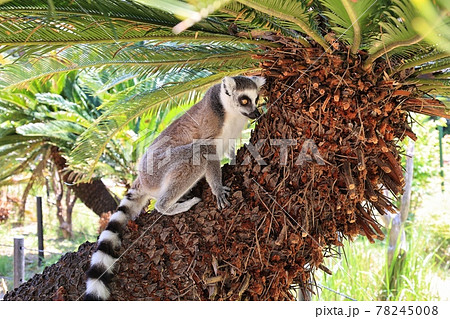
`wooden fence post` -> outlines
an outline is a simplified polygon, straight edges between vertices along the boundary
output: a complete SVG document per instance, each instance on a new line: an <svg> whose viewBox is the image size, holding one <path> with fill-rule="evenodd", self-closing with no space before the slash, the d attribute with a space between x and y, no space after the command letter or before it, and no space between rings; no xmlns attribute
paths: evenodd
<svg viewBox="0 0 450 319"><path fill-rule="evenodd" d="M38 266L41 266L44 258L44 247L43 230L43 226L42 205L42 197L38 196L36 197L37 213L37 225L38 245L38 257L39 255L38 262Z"/></svg>
<svg viewBox="0 0 450 319"><path fill-rule="evenodd" d="M14 288L16 288L20 286L24 281L25 273L25 255L24 238L20 236L17 237L14 237Z"/></svg>

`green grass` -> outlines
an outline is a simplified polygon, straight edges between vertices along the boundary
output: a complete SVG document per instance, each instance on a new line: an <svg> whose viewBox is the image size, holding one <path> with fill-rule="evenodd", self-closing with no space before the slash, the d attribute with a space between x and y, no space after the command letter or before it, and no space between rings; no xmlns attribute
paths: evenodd
<svg viewBox="0 0 450 319"><path fill-rule="evenodd" d="M367 240L359 239L351 245L345 244L346 258L338 262L329 260L328 265L333 272L331 276L325 274L319 275L316 279L320 284L358 300L448 300L448 295L442 294L439 288L445 287L447 268L443 267L444 262L443 257L436 254L438 245L434 246L434 250L428 253L422 250L423 241L430 238L423 238L423 233L415 232L409 241L410 247L406 255L406 259L401 270L394 273L398 280L398 288L389 287L386 277L387 269L386 265L385 248L382 244L370 244ZM314 300L347 300L347 298L325 289L321 290ZM433 243L427 241L426 245L430 247Z"/></svg>
<svg viewBox="0 0 450 319"><path fill-rule="evenodd" d="M450 283L450 225L448 218L450 211L450 193L448 189L444 195L440 193L440 183L431 182L435 189L428 195L423 196L422 205L415 211L411 213L405 227L407 246L403 267L388 269L387 264L387 239L372 244L364 237L359 237L352 243L345 241L340 260L331 258L326 261L326 266L334 273L330 276L320 271L316 272L316 280L319 284L337 291L357 300L399 300L403 301L420 300L430 301L435 300L450 300L450 294L447 288ZM313 296L313 300L348 300L348 299L325 288L318 288L318 295ZM389 283L393 278L397 278L397 287ZM446 184L450 187L450 183Z"/></svg>
<svg viewBox="0 0 450 319"><path fill-rule="evenodd" d="M6 276L6 274L12 274L13 270L13 268L12 257L8 256L0 256L0 276Z"/></svg>

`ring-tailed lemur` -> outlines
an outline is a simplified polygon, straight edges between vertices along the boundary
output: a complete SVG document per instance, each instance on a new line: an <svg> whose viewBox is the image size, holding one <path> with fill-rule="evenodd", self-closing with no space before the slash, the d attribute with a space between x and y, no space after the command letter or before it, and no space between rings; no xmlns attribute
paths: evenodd
<svg viewBox="0 0 450 319"><path fill-rule="evenodd" d="M155 208L164 215L172 215L187 211L194 205L199 202L200 198L195 197L183 202L178 202L204 175L216 199L219 209L229 205L227 198L231 189L222 185L222 178L220 160L228 148L229 141L239 138L248 120L257 118L261 115L256 107L258 101L260 88L265 82L264 77L237 77L225 77L220 84L215 85L208 90L203 99L193 106L183 115L166 128L152 144L140 160L137 179L120 203L116 212L112 215L106 228L99 237L96 252L92 255L86 287L85 300L107 300L110 295L108 284L112 277L112 268L119 255L122 233L128 221L135 218L147 204L150 198L156 199ZM217 155L211 158L211 150ZM196 149L199 156L195 157Z"/></svg>

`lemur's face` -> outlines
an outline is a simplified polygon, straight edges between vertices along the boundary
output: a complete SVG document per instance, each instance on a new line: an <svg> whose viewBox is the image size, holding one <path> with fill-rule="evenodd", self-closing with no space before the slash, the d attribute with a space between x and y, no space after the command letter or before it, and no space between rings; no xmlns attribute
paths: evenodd
<svg viewBox="0 0 450 319"><path fill-rule="evenodd" d="M243 115L251 119L255 119L261 116L260 112L257 108L259 97L259 92L256 90L246 90L241 92L237 91L236 94L236 105L239 112Z"/></svg>
<svg viewBox="0 0 450 319"><path fill-rule="evenodd" d="M237 112L251 119L258 119L261 115L257 107L259 99L259 95L260 87L265 83L265 79L261 77L245 77L239 76L234 78L227 77L223 79L222 87L231 105L227 105L232 109L233 112Z"/></svg>

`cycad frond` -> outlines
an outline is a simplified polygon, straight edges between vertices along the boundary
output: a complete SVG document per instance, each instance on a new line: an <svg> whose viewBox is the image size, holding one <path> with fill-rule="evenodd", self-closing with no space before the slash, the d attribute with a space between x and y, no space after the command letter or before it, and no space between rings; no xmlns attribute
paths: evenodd
<svg viewBox="0 0 450 319"><path fill-rule="evenodd" d="M424 54L415 54L409 57L405 60L396 68L395 72L397 72L411 68L417 67L427 63L435 61L443 58L450 57L450 52L444 52L437 50L432 50L431 52L427 52Z"/></svg>
<svg viewBox="0 0 450 319"><path fill-rule="evenodd" d="M4 16L0 21L0 44L17 44L27 45L39 43L72 43L134 41L144 40L153 33L168 36L173 26L181 21L173 15L164 11L144 6L128 0L99 0L95 1L85 0L61 0L56 2L54 8L49 8L47 1L31 0L15 0L0 6ZM227 26L220 21L212 19L206 19L193 26L190 30L208 33L227 35Z"/></svg>
<svg viewBox="0 0 450 319"><path fill-rule="evenodd" d="M225 43L236 40L236 37L230 35L227 30L227 24L218 19L209 18L193 26L190 30L178 35L173 34L171 27L181 21L169 13L137 4L127 0L97 1L80 0L75 2L68 0L59 1L51 15L49 13L49 8L46 2L34 0L17 0L0 6L1 15L0 20L0 51L8 50L12 47L43 45L49 50L53 50L77 44L97 44L116 43L119 48L121 42L137 42L147 40L211 43L218 42ZM256 41L249 39L241 39L240 42L256 43ZM20 56L23 58L28 56L21 51ZM29 54L34 49L28 49ZM42 50L42 46L35 49Z"/></svg>
<svg viewBox="0 0 450 319"><path fill-rule="evenodd" d="M362 43L367 44L371 39L374 33L376 27L376 23L382 11L380 9L383 4L383 1L377 0L357 1L341 0L321 0L322 5L327 9L323 14L328 17L333 29L341 40L350 44L352 53L356 54L360 48Z"/></svg>
<svg viewBox="0 0 450 319"><path fill-rule="evenodd" d="M42 123L32 123L26 124L17 128L16 131L23 136L30 136L41 137L50 140L54 139L58 139L68 143L72 143L76 140L77 136L81 134L85 130L77 124L65 121L52 120L54 121L50 121Z"/></svg>
<svg viewBox="0 0 450 319"><path fill-rule="evenodd" d="M450 57L449 57L433 61L433 63L430 63L426 65L420 67L415 73L416 75L427 74L442 71L448 70L450 67Z"/></svg>
<svg viewBox="0 0 450 319"><path fill-rule="evenodd" d="M369 68L376 59L396 49L404 47L409 47L423 40L424 36L417 33L412 25L413 21L416 16L416 11L410 2L406 0L393 0L393 4L389 8L389 12L386 19L379 24L382 30L380 38L374 41L371 47L368 51L369 55L364 64L364 68Z"/></svg>
<svg viewBox="0 0 450 319"><path fill-rule="evenodd" d="M236 35L240 36L247 32L247 37L256 37L263 31L274 31L279 32L283 35L297 39L300 43L306 47L311 47L310 43L304 38L301 35L302 29L295 23L277 18L261 12L249 7L247 7L237 2L232 2L220 10L220 12L214 14L211 16L232 21L241 31Z"/></svg>
<svg viewBox="0 0 450 319"><path fill-rule="evenodd" d="M276 17L283 20L289 21L299 26L304 34L309 36L323 48L327 50L329 47L319 31L317 24L314 20L314 10L309 10L309 6L302 1L288 0L238 0L240 3L270 16Z"/></svg>
<svg viewBox="0 0 450 319"><path fill-rule="evenodd" d="M63 111L70 112L76 114L84 115L88 117L92 116L88 113L84 112L83 108L79 105L75 103L69 101L64 98L59 94L47 93L36 93L35 96L37 103L43 104L48 106L56 112L65 112Z"/></svg>
<svg viewBox="0 0 450 319"><path fill-rule="evenodd" d="M209 15L223 6L231 0L202 0L200 1L196 0L187 2L178 0L167 0L163 2L155 0L133 0L139 3L142 3L155 8L173 13L176 16L182 17L184 20L173 27L173 31L175 34L179 34L204 19Z"/></svg>
<svg viewBox="0 0 450 319"><path fill-rule="evenodd" d="M108 102L108 105L104 106L105 112L87 131L82 134L77 142L75 147L70 156L72 161L70 165L78 170L87 172L87 178L91 177L101 156L106 149L110 140L127 126L131 122L137 118L146 114L154 114L161 108L169 109L182 105L187 105L198 100L204 91L205 91L213 84L220 81L224 76L234 76L248 70L241 70L220 73L193 80L157 88L156 90L150 92L145 90L139 94L134 92L138 89L134 88L129 92L123 92L116 97L115 100Z"/></svg>
<svg viewBox="0 0 450 319"><path fill-rule="evenodd" d="M8 135L1 138L0 141L0 146L9 145L19 143L27 144L31 144L42 141L40 137L32 136L25 136L13 134L12 135Z"/></svg>
<svg viewBox="0 0 450 319"><path fill-rule="evenodd" d="M433 77L436 79L448 79L449 81L450 77L450 70L442 72L435 74L433 74ZM449 89L450 91L450 88Z"/></svg>
<svg viewBox="0 0 450 319"><path fill-rule="evenodd" d="M427 86L424 86L420 88L423 91L428 93L426 94L431 94L435 96L450 96L450 90L449 86L440 87L432 86L431 87ZM446 110L447 114L446 115L442 115L442 117L448 118L450 113L450 105L448 101L446 103L442 102L446 105Z"/></svg>
<svg viewBox="0 0 450 319"><path fill-rule="evenodd" d="M428 1L420 0L411 0L419 15L414 22L414 27L418 33L422 34L431 43L435 44L442 51L450 52L450 6L448 0L426 0ZM442 24L438 22L442 20ZM440 27L436 27L437 24Z"/></svg>
<svg viewBox="0 0 450 319"><path fill-rule="evenodd" d="M446 79L428 79L420 78L414 79L414 78L404 82L407 84L413 84L420 85L423 87L431 88L432 87L438 87L447 88L447 90L450 86L450 80Z"/></svg>
<svg viewBox="0 0 450 319"><path fill-rule="evenodd" d="M4 109L5 110L9 110L13 107L18 108L25 108L30 104L26 97L20 94L11 94L11 93L4 90L0 90L0 110Z"/></svg>
<svg viewBox="0 0 450 319"><path fill-rule="evenodd" d="M124 70L132 74L137 74L141 77L157 72L163 73L169 70L178 71L187 68L192 70L199 69L224 69L238 67L247 68L256 63L251 60L252 50L248 49L245 45L237 44L226 46L212 45L208 46L196 45L178 45L170 43L156 45L151 43L137 44L120 47L114 44L82 46L82 45L70 47L63 51L56 53L51 52L43 56L35 57L26 62L19 61L5 66L0 72L0 87L5 88L23 85L33 80L43 77L47 78L60 73L65 73L69 71L92 68L104 68L112 65L115 70ZM39 50L33 54L39 54Z"/></svg>
<svg viewBox="0 0 450 319"><path fill-rule="evenodd" d="M14 143L16 144L9 145L5 145L2 147L0 147L0 158L5 155L10 156L13 154L16 156L26 155L25 151L24 150L24 145ZM26 150L29 151L29 149ZM20 154L18 153L21 152ZM2 167L3 169L3 164Z"/></svg>
<svg viewBox="0 0 450 319"><path fill-rule="evenodd" d="M11 156L10 157L11 153L7 155L2 157L2 169L0 173L0 181L10 177L21 173L27 169L30 163L34 161L42 152L42 143L29 143L29 144L18 150L16 150L13 154L17 156ZM16 161L19 157L25 159L22 161Z"/></svg>
<svg viewBox="0 0 450 319"><path fill-rule="evenodd" d="M424 93L428 95L437 96L441 95L442 96L448 96L450 93L450 78L445 78L441 79L437 78L423 79L425 78L411 78L403 83L413 85L419 90Z"/></svg>

